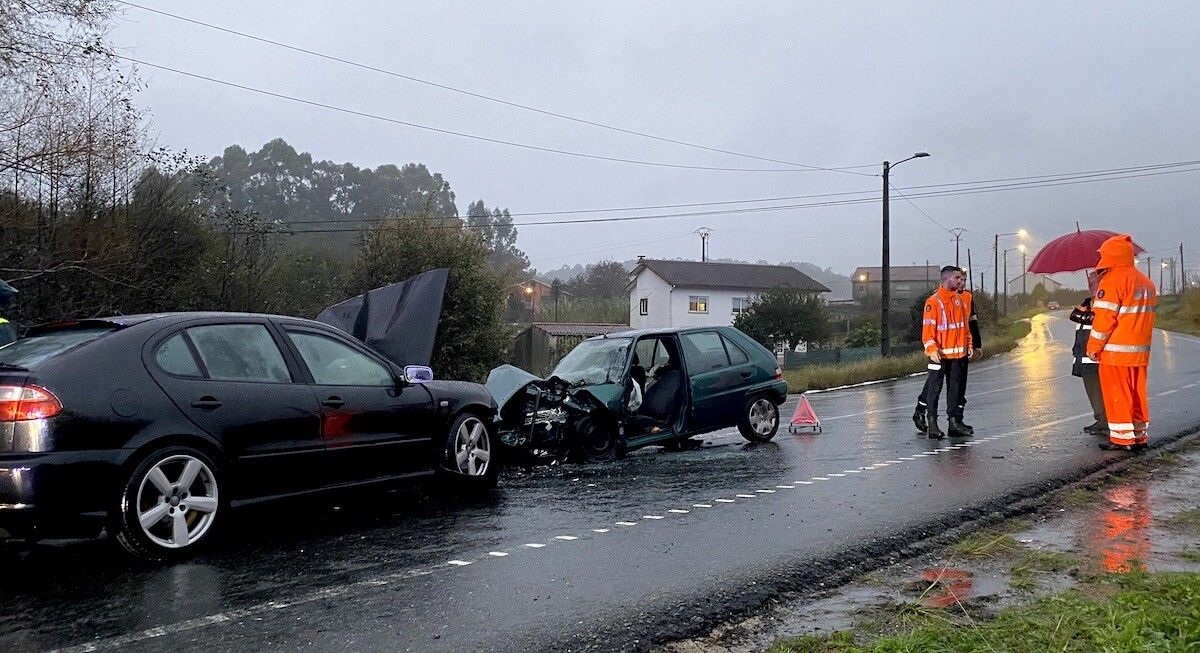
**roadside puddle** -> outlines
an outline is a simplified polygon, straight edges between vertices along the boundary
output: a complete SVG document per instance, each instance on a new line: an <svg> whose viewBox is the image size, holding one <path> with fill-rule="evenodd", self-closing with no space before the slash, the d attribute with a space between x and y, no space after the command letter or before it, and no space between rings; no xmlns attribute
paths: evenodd
<svg viewBox="0 0 1200 653"><path fill-rule="evenodd" d="M1200 503L1196 498L1200 485L1200 446L1187 452L1147 458L1144 464L1122 475L1060 493L1036 513L973 533L946 549L871 572L838 589L783 600L751 619L721 626L706 637L666 645L659 650L675 652L736 653L766 650L776 638L804 635L820 635L850 629L860 632L877 633L906 628L916 614L944 614L949 618L973 620L988 619L1007 606L1076 587L1087 593L1090 582L1110 574L1170 571L1200 572Z"/></svg>

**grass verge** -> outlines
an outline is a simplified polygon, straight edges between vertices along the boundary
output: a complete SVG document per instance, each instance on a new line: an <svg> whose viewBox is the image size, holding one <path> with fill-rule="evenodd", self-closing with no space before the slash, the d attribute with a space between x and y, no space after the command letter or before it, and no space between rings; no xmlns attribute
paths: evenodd
<svg viewBox="0 0 1200 653"><path fill-rule="evenodd" d="M797 393L900 377L926 370L926 358L920 352L903 356L874 359L853 363L836 365L832 364L814 365L784 370L790 392ZM1026 320L1001 325L993 330L985 330L983 335L986 346L985 358L1014 349L1020 339L1029 334L1031 326Z"/></svg>
<svg viewBox="0 0 1200 653"><path fill-rule="evenodd" d="M887 635L845 632L776 640L767 651L771 653L840 653L922 651L1006 651L1017 653L1055 651L1189 651L1200 645L1200 573L1163 572L1108 575L1094 580L1079 589L1073 589L1002 610L993 620L977 621L947 610L908 610Z"/></svg>
<svg viewBox="0 0 1200 653"><path fill-rule="evenodd" d="M1182 296L1164 296L1159 298L1158 318L1155 325L1162 329L1200 336L1200 289L1192 289Z"/></svg>

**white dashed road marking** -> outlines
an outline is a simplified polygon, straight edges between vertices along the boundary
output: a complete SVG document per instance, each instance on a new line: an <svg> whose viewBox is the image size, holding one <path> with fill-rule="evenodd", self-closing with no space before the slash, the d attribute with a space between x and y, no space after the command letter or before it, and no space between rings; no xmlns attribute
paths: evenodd
<svg viewBox="0 0 1200 653"><path fill-rule="evenodd" d="M555 539L560 540L567 541L571 541L579 539L577 536L561 535L559 536L555 536Z"/></svg>
<svg viewBox="0 0 1200 653"><path fill-rule="evenodd" d="M470 561L458 560L456 559L448 561L448 564L455 566L468 566L474 563Z"/></svg>
<svg viewBox="0 0 1200 653"><path fill-rule="evenodd" d="M619 522L615 522L615 524L620 526L627 527L635 526L637 522L621 521L617 521Z"/></svg>
<svg viewBox="0 0 1200 653"><path fill-rule="evenodd" d="M597 533L603 534L604 533L608 533L610 529L604 528L598 528L596 529L592 529L592 532Z"/></svg>
<svg viewBox="0 0 1200 653"><path fill-rule="evenodd" d="M690 512L689 510L683 509L669 509L668 512L676 514L686 514Z"/></svg>
<svg viewBox="0 0 1200 653"><path fill-rule="evenodd" d="M644 514L643 519L656 520L660 520L664 518L663 516L659 515L645 515Z"/></svg>
<svg viewBox="0 0 1200 653"><path fill-rule="evenodd" d="M697 508L710 508L714 507L710 504L704 503L696 503L691 505L694 507Z"/></svg>
<svg viewBox="0 0 1200 653"><path fill-rule="evenodd" d="M546 544L542 543L528 543L524 545L525 547L537 549L538 548L542 548L546 546Z"/></svg>
<svg viewBox="0 0 1200 653"><path fill-rule="evenodd" d="M741 498L755 498L755 495L751 494L737 494L736 497Z"/></svg>
<svg viewBox="0 0 1200 653"><path fill-rule="evenodd" d="M736 501L732 499L726 499L720 498L715 500L716 502L723 503L735 503Z"/></svg>
<svg viewBox="0 0 1200 653"><path fill-rule="evenodd" d="M509 555L509 553L501 551L491 551L487 554L494 557L505 557Z"/></svg>

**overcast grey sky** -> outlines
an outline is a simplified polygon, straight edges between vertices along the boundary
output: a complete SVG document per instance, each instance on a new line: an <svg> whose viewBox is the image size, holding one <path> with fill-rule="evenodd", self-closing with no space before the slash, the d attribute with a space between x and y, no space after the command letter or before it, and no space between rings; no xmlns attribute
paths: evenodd
<svg viewBox="0 0 1200 653"><path fill-rule="evenodd" d="M895 168L893 184L903 186L1089 170L1200 159L1200 3L1192 2L871 2L502 2L280 1L179 3L139 0L149 6L419 77L576 116L709 146L822 166L876 164L926 150L933 155ZM254 150L275 136L316 157L365 166L420 161L449 179L462 212L474 198L521 212L701 202L879 189L880 178L828 172L720 172L656 168L559 156L445 136L300 105L143 68L148 87L141 95L162 144L212 156L233 142ZM498 138L609 156L721 167L777 167L769 164L627 136L513 109L317 59L129 8L111 37L120 50L144 60L353 109ZM847 273L858 265L878 265L880 206L875 204L608 224L524 227L519 242L540 270L604 258L699 256L699 226L711 226L713 257L808 261ZM1027 227L1038 243L1082 225L1129 231L1150 250L1188 243L1199 256L1200 171L1102 183L917 200L928 216L950 227L965 226L978 271L990 266L992 233ZM954 260L953 241L947 233L893 194L893 264Z"/></svg>

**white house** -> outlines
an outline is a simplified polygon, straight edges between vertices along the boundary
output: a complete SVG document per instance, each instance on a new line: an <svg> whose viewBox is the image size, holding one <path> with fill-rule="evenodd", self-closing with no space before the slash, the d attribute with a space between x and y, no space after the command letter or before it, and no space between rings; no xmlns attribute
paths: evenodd
<svg viewBox="0 0 1200 653"><path fill-rule="evenodd" d="M630 273L630 323L633 328L712 326L730 325L736 317L765 292L775 287L788 286L809 290L815 294L831 291L799 270L789 266L683 261L656 260L639 257L638 264Z"/></svg>

